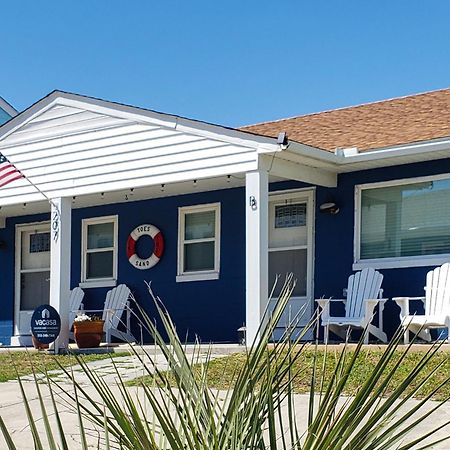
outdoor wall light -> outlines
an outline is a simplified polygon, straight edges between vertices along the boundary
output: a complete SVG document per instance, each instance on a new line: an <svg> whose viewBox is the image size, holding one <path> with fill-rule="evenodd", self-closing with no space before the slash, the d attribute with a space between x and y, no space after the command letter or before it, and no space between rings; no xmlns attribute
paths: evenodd
<svg viewBox="0 0 450 450"><path fill-rule="evenodd" d="M328 202L321 204L319 207L320 212L332 215L335 215L339 213L339 206L334 202Z"/></svg>

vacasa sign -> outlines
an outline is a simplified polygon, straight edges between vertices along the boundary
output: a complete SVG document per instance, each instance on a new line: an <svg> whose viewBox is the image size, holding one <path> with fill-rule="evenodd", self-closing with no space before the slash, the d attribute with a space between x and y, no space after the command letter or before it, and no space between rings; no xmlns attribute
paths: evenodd
<svg viewBox="0 0 450 450"><path fill-rule="evenodd" d="M49 344L55 341L60 332L61 326L61 322L60 317L56 309L49 305L42 305L34 310L31 321L31 332L38 341L43 344Z"/></svg>

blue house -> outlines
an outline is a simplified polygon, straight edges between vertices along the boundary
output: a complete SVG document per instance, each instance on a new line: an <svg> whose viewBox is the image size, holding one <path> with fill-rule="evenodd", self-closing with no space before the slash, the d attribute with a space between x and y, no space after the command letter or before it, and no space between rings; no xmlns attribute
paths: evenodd
<svg viewBox="0 0 450 450"><path fill-rule="evenodd" d="M106 291L119 284L128 284L135 298L151 317L156 315L144 282L148 280L168 308L181 336L217 342L237 341L237 329L245 323L249 340L255 337L275 275L293 272L298 281L288 310L293 313L305 307L304 322L314 313L314 298L325 296L339 297L351 272L372 266L384 273L384 296L422 295L426 271L450 259L450 89L432 92L235 129L56 90L0 126L0 151L25 177L0 188L0 288L0 343L21 346L30 342L30 314L37 305L50 302L60 312L63 327L57 346L68 345L69 291L78 285L84 289L86 309L102 309ZM384 309L385 330L389 336L399 323L399 310L391 301ZM138 323L133 323L133 332L139 337Z"/></svg>

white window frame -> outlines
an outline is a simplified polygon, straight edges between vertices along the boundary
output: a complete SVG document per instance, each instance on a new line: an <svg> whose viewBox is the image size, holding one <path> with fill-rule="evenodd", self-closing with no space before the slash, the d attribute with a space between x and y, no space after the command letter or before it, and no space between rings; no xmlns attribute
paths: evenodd
<svg viewBox="0 0 450 450"><path fill-rule="evenodd" d="M354 257L353 270L359 270L368 267L379 269L402 268L414 267L435 266L443 264L450 260L450 254L394 257L389 258L361 259L360 255L361 233L361 194L364 189L398 186L423 182L450 179L450 173L446 173L437 175L409 178L380 182L361 184L355 186L354 235Z"/></svg>
<svg viewBox="0 0 450 450"><path fill-rule="evenodd" d="M112 216L106 216L82 219L82 238L81 261L81 281L79 286L87 288L116 286L117 282L118 262L118 218L117 214ZM113 237L114 240L113 247L110 247L99 249L99 251L113 250L113 277L88 279L86 274L87 266L87 255L88 251L87 246L87 233L89 225L106 223L110 223L112 222L114 226Z"/></svg>
<svg viewBox="0 0 450 450"><path fill-rule="evenodd" d="M205 204L181 207L178 208L178 260L176 282L182 282L193 281L214 280L219 278L220 270L220 255L221 207L220 203L213 203L209 204ZM184 256L185 234L185 218L186 214L197 213L208 211L215 211L215 237L213 238L195 240L194 242L202 242L214 240L215 244L214 249L215 253L214 258L214 269L205 271L184 271Z"/></svg>

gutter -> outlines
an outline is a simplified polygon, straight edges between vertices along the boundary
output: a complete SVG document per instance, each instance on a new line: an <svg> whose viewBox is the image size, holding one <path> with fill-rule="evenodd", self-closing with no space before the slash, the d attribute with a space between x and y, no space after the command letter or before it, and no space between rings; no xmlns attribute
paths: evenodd
<svg viewBox="0 0 450 450"><path fill-rule="evenodd" d="M306 145L295 141L289 141L289 145L282 150L293 153L300 156L320 161L331 168L355 163L388 159L421 154L431 153L448 150L450 156L450 137L439 140L424 141L416 143L390 147L358 153L357 149L348 149L340 150L337 154Z"/></svg>

